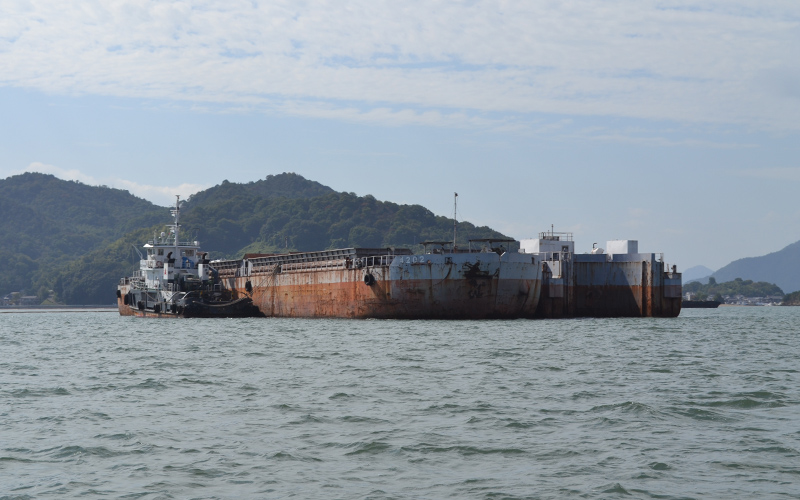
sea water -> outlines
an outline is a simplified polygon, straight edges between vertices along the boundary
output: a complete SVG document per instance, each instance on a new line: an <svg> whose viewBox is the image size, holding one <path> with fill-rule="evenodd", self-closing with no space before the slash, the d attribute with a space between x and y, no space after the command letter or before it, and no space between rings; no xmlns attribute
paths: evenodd
<svg viewBox="0 0 800 500"><path fill-rule="evenodd" d="M476 321L305 320L299 319L160 320L120 317L114 312L0 312L0 499L124 498L131 499L311 499L760 498L800 498L800 308L726 307L714 310L684 310L678 319L601 319Z"/></svg>

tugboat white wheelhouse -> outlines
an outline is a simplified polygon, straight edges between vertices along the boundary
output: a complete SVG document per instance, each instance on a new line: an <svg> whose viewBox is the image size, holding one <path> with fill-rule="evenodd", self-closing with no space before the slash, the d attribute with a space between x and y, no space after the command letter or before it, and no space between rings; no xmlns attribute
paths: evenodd
<svg viewBox="0 0 800 500"><path fill-rule="evenodd" d="M139 269L129 277L122 278L117 288L117 300L120 314L124 316L157 317L248 317L263 316L248 296L240 295L234 290L225 289L220 285L217 271L210 266L205 253L201 253L198 241L180 241L180 199L178 195L175 207L170 211L175 221L167 226L168 231L155 236L143 246L146 252L142 257Z"/></svg>

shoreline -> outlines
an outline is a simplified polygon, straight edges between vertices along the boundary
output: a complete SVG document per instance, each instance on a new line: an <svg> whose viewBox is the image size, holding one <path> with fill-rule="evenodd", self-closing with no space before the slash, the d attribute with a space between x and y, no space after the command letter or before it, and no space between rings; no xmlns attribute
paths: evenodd
<svg viewBox="0 0 800 500"><path fill-rule="evenodd" d="M9 313L33 313L56 312L116 312L118 309L116 305L82 305L78 306L72 305L64 305L44 306L39 305L35 306L0 306L0 314Z"/></svg>

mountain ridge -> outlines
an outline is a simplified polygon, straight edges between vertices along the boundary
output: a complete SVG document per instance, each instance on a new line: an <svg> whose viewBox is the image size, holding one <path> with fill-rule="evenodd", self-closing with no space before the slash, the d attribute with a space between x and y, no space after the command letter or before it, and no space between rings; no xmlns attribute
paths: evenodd
<svg viewBox="0 0 800 500"><path fill-rule="evenodd" d="M683 280L684 284L693 281L701 281L706 278L710 276L714 273L714 270L702 265L698 265L687 269L682 272Z"/></svg>
<svg viewBox="0 0 800 500"><path fill-rule="evenodd" d="M257 197L266 199L281 198L295 199L321 196L335 192L335 190L316 181L309 180L300 175L293 172L279 174L268 174L266 178L246 183L232 183L224 179L220 184L191 195L186 201L185 208L190 209L195 206L213 203L222 201L234 194L237 190L246 192Z"/></svg>
<svg viewBox="0 0 800 500"><path fill-rule="evenodd" d="M756 281L763 281L776 284L787 294L800 290L800 241L788 245L782 249L762 256L742 258L734 261L716 271L711 275L719 282L731 281L737 278Z"/></svg>

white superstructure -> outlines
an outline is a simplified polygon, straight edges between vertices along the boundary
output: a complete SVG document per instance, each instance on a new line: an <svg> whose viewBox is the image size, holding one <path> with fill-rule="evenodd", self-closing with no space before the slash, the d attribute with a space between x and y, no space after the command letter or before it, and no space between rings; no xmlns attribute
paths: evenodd
<svg viewBox="0 0 800 500"><path fill-rule="evenodd" d="M180 210L180 199L177 195L176 207L170 210L174 220L172 224L168 225L169 233L163 232L146 243L143 247L146 251L146 258L140 260L140 274L146 288L169 291L176 289L175 283L198 278L201 282L208 280L208 269L201 253L198 241L181 241L179 220Z"/></svg>
<svg viewBox="0 0 800 500"><path fill-rule="evenodd" d="M524 239L520 240L520 253L537 254L548 260L560 260L561 255L574 253L574 243L572 233L564 232L556 232L552 231L539 233L538 239Z"/></svg>

